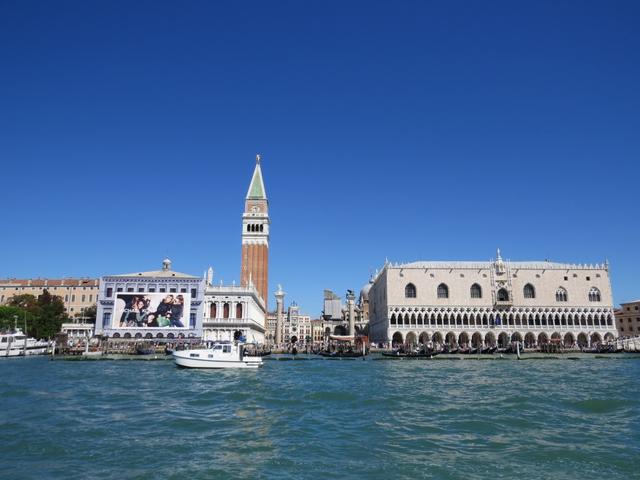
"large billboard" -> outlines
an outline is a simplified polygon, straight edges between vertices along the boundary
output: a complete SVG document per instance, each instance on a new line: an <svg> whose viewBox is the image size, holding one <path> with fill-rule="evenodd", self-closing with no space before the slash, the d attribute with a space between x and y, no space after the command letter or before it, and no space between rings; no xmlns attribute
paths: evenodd
<svg viewBox="0 0 640 480"><path fill-rule="evenodd" d="M189 316L191 304L190 294L186 293L117 293L115 301L115 311L112 328L172 328L185 329L189 328Z"/></svg>

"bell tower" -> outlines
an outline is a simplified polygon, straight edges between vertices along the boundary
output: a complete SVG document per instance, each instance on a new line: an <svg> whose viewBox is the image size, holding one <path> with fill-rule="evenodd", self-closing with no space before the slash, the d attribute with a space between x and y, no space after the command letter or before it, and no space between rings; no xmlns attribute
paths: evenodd
<svg viewBox="0 0 640 480"><path fill-rule="evenodd" d="M242 218L242 250L241 273L241 285L253 284L267 307L268 298L268 265L269 231L270 220L268 213L268 203L261 170L260 155L257 155L255 168L245 201L245 206Z"/></svg>

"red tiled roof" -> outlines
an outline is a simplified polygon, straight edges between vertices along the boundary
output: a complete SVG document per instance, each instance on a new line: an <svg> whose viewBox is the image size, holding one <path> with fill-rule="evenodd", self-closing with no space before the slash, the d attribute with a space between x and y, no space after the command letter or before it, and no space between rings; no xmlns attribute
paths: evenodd
<svg viewBox="0 0 640 480"><path fill-rule="evenodd" d="M97 287L99 284L99 279L87 278L74 278L52 279L41 278L27 279L21 279L9 278L7 279L0 279L0 285L6 286L8 285L12 286L37 287L43 287L47 286L51 287L64 286L82 286L89 287L93 286Z"/></svg>

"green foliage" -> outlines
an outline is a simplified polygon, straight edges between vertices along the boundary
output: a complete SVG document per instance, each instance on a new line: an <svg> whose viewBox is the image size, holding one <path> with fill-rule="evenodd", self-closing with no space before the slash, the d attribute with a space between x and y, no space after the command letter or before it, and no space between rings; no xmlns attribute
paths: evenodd
<svg viewBox="0 0 640 480"><path fill-rule="evenodd" d="M30 294L22 294L20 295L15 295L8 300L8 305L18 307L29 310L33 309L38 304L37 300L35 296Z"/></svg>
<svg viewBox="0 0 640 480"><path fill-rule="evenodd" d="M75 314L75 318L80 319L84 321L84 323L91 323L95 324L96 320L97 312L97 306L93 305L93 306L85 308L84 310Z"/></svg>
<svg viewBox="0 0 640 480"><path fill-rule="evenodd" d="M15 306L7 305L5 306L0 306L0 330L12 330L16 325L20 328L24 329L25 315L28 324L30 320L33 320L33 315L24 309Z"/></svg>
<svg viewBox="0 0 640 480"><path fill-rule="evenodd" d="M53 296L45 289L41 295L36 299L33 295L19 295L12 297L9 301L7 306L0 307L0 328L5 329L10 329L14 327L15 320L14 316L17 316L17 321L18 327L24 329L25 318L27 323L27 334L38 339L45 338L51 338L60 331L62 323L69 320L64 310L64 305L62 299L57 296Z"/></svg>

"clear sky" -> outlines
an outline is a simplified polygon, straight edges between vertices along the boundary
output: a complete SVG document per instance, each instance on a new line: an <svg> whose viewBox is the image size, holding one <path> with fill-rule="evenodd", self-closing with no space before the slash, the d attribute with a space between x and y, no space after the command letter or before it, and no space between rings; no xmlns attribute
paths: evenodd
<svg viewBox="0 0 640 480"><path fill-rule="evenodd" d="M176 270L200 275L211 264L224 282L239 281L241 214L256 155L260 152L271 212L270 290L278 284L310 315L320 314L323 288L358 290L384 261L448 260L490 260L499 246L506 259L594 263L610 259L615 303L640 298L639 208L640 100L640 1L463 2L451 1L380 2L190 1L0 1L0 158L2 177L2 231L0 235L0 277L95 276L158 268L164 255L170 256Z"/></svg>

